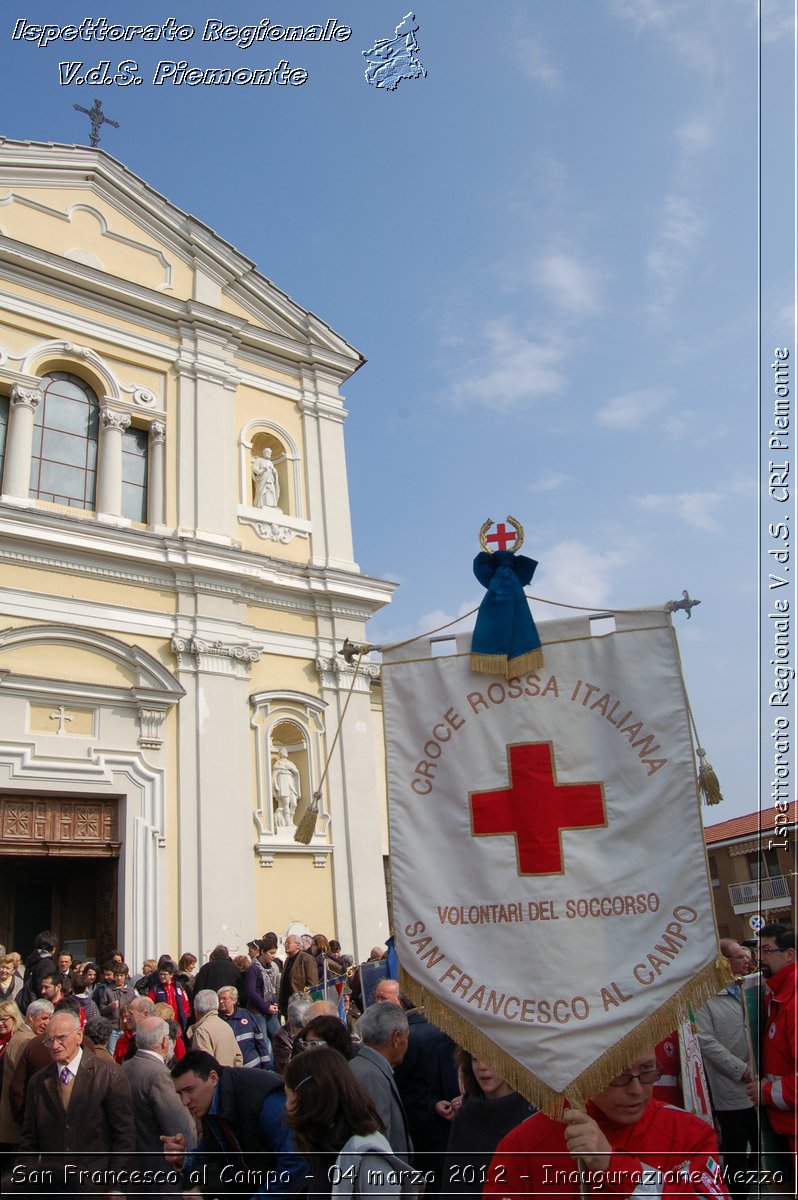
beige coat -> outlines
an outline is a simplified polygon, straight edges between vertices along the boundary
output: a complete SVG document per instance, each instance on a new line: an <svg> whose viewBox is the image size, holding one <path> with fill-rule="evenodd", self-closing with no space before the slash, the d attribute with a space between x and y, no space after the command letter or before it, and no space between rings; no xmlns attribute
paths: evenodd
<svg viewBox="0 0 798 1200"><path fill-rule="evenodd" d="M229 1025L219 1017L217 1013L211 1012L202 1016L188 1032L192 1049L207 1051L223 1066L236 1067L243 1067L243 1057L234 1034Z"/></svg>
<svg viewBox="0 0 798 1200"><path fill-rule="evenodd" d="M33 1031L25 1023L12 1035L4 1056L3 1085L0 1095L0 1143L15 1145L21 1140L22 1128L13 1118L10 1105L10 1084L17 1064L28 1041L34 1037Z"/></svg>

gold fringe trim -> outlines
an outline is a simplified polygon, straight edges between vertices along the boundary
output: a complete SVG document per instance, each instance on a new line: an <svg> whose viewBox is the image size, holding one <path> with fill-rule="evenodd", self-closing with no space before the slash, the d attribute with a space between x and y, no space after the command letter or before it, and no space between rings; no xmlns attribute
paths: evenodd
<svg viewBox="0 0 798 1200"><path fill-rule="evenodd" d="M310 843L315 832L318 813L318 808L311 803L302 818L298 826L294 835L294 841L306 845Z"/></svg>
<svg viewBox="0 0 798 1200"><path fill-rule="evenodd" d="M719 956L653 1014L609 1049L562 1092L557 1092L516 1060L483 1032L451 1009L414 979L400 965L400 988L419 1006L423 1006L429 1020L447 1033L461 1046L478 1059L486 1062L517 1091L538 1109L557 1120L566 1105L584 1109L589 1099L600 1092L628 1065L673 1031L682 1020L689 1019L689 1007L699 1008L731 981L727 961Z"/></svg>
<svg viewBox="0 0 798 1200"><path fill-rule="evenodd" d="M543 651L540 647L525 654L508 660L507 665L507 678L533 671L542 669L544 665L544 660Z"/></svg>
<svg viewBox="0 0 798 1200"><path fill-rule="evenodd" d="M500 675L508 679L518 676L528 672L543 669L544 661L542 647L508 660L507 655L476 653L471 653L471 668L473 672L495 675Z"/></svg>
<svg viewBox="0 0 798 1200"><path fill-rule="evenodd" d="M698 775L699 788L705 804L709 806L716 805L722 802L723 798L716 773L709 763L702 762Z"/></svg>
<svg viewBox="0 0 798 1200"><path fill-rule="evenodd" d="M471 668L473 672L495 675L500 675L505 676L507 668L507 655L493 654L471 653Z"/></svg>

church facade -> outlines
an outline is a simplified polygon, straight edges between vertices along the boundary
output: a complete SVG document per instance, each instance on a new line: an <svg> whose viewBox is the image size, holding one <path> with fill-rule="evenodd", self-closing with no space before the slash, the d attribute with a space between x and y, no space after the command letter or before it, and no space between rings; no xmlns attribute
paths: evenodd
<svg viewBox="0 0 798 1200"><path fill-rule="evenodd" d="M0 140L0 469L0 941L24 954L37 930L51 927L88 955L117 944L135 969L146 955L191 951L203 958L217 942L242 948L251 937L300 921L362 956L388 935L383 858L387 852L373 664L348 662L339 653L345 639L362 644L366 620L390 600L392 584L363 575L354 559L344 447L343 385L364 360L341 336L274 287L234 246L176 207L101 149ZM297 843L293 834L317 791L320 811L309 844ZM346 700L349 708L323 782L325 764Z"/></svg>

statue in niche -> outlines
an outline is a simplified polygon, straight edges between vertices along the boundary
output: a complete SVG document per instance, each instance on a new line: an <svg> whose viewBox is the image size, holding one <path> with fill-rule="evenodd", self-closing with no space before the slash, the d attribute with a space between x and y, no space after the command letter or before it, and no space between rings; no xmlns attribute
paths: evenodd
<svg viewBox="0 0 798 1200"><path fill-rule="evenodd" d="M272 764L272 794L277 803L276 822L277 827L289 827L295 824L295 814L301 795L299 770L289 758L286 748L282 748Z"/></svg>
<svg viewBox="0 0 798 1200"><path fill-rule="evenodd" d="M261 455L254 456L252 460L252 475L254 483L254 506L260 508L274 508L278 507L280 488L277 470L271 459L272 450L268 447L263 450Z"/></svg>

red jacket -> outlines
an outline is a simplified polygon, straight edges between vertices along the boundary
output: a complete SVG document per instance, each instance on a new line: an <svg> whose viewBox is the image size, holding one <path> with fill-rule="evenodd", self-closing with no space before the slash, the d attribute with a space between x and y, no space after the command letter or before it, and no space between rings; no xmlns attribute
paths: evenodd
<svg viewBox="0 0 798 1200"><path fill-rule="evenodd" d="M628 1126L611 1121L591 1103L586 1111L596 1120L613 1149L608 1171L591 1173L588 1195L630 1197L636 1188L663 1197L729 1197L720 1173L718 1146L712 1127L698 1117L651 1099L638 1123ZM539 1112L512 1131L498 1144L483 1193L513 1200L538 1194L580 1197L579 1171L576 1160L567 1150L563 1125Z"/></svg>
<svg viewBox="0 0 798 1200"><path fill-rule="evenodd" d="M761 1092L763 1102L768 1108L768 1118L774 1131L795 1138L796 1119L795 1114L798 1103L798 1080L796 1076L796 1008L798 1004L798 963L791 963L768 979L767 1017L762 1042L761 1074L763 1081Z"/></svg>

